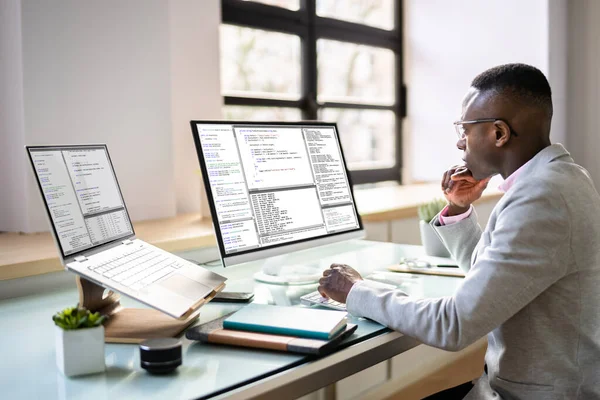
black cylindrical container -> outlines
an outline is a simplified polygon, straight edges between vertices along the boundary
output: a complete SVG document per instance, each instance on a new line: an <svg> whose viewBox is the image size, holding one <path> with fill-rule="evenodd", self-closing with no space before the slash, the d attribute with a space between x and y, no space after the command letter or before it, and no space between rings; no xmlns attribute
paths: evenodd
<svg viewBox="0 0 600 400"><path fill-rule="evenodd" d="M182 349L181 340L174 338L159 338L157 339L148 339L140 344L140 359L141 367L154 374L165 374L174 371L178 366L182 364Z"/></svg>

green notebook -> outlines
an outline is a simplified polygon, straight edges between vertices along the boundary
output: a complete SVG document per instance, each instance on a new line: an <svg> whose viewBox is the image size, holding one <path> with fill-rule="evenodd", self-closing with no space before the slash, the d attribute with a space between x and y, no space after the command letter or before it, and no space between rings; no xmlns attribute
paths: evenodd
<svg viewBox="0 0 600 400"><path fill-rule="evenodd" d="M325 310L301 307L290 307L256 304L252 303L234 313L223 321L223 328L227 329L276 334L315 339L327 340L334 336L345 327L347 323L346 319L347 313L342 311Z"/></svg>

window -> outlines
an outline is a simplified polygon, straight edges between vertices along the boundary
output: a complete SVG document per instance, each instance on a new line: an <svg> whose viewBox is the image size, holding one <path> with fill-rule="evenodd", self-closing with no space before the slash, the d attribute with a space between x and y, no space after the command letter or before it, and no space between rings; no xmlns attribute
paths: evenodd
<svg viewBox="0 0 600 400"><path fill-rule="evenodd" d="M405 95L402 66L402 17L401 0L222 0L222 22L220 34L221 74L221 86L224 99L223 117L232 120L267 120L274 121L319 120L336 122L353 183L357 184L391 180L400 181L402 161L401 123L405 113Z"/></svg>

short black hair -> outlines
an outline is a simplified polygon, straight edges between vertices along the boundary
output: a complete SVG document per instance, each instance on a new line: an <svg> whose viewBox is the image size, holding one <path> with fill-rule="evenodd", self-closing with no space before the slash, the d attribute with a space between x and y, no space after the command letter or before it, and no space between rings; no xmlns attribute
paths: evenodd
<svg viewBox="0 0 600 400"><path fill-rule="evenodd" d="M473 79L471 86L483 92L491 90L506 95L524 103L524 104L541 108L551 117L553 112L551 88L548 81L543 73L538 69L529 65L518 63L514 63L496 66L485 71Z"/></svg>

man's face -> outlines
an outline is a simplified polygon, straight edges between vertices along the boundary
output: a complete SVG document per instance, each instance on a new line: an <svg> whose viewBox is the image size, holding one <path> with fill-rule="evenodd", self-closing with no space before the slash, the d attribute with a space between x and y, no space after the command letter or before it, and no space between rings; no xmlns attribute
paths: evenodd
<svg viewBox="0 0 600 400"><path fill-rule="evenodd" d="M496 174L492 165L496 148L494 145L494 126L493 122L482 122L484 123L466 124L462 125L465 131L465 138L458 141L457 144L458 149L463 151L463 160L466 166L472 173L475 179L480 180ZM484 97L480 91L471 87L463 99L461 120L466 121L497 117L490 108L489 103Z"/></svg>

